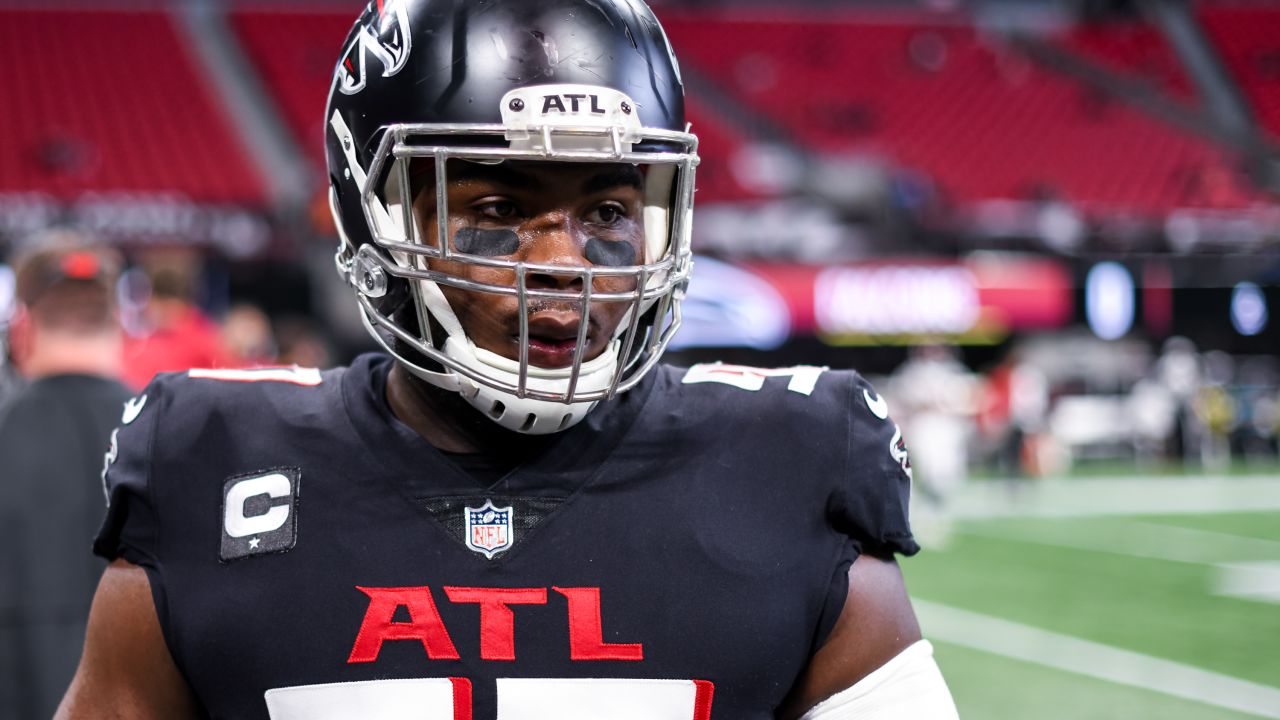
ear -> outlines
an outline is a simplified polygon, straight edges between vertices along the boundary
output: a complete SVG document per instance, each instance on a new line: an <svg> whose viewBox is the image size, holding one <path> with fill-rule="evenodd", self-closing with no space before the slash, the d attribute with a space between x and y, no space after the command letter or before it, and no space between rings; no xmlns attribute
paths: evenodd
<svg viewBox="0 0 1280 720"><path fill-rule="evenodd" d="M19 304L15 309L10 321L8 332L9 351L15 365L19 371L25 373L25 366L32 353L35 340L36 328L30 313L24 305Z"/></svg>

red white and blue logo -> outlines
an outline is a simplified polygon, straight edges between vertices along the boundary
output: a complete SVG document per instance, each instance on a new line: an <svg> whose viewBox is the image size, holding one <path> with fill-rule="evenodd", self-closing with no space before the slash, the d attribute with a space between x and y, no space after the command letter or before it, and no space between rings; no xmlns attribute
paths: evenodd
<svg viewBox="0 0 1280 720"><path fill-rule="evenodd" d="M465 531L465 543L469 549L483 554L490 559L496 554L510 548L514 542L513 507L496 507L490 499L480 508L464 507Z"/></svg>

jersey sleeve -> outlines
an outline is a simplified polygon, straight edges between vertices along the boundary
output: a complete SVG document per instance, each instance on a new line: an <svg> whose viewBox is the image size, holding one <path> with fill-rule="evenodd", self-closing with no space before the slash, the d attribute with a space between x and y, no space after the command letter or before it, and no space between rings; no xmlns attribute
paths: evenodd
<svg viewBox="0 0 1280 720"><path fill-rule="evenodd" d="M831 509L831 521L834 527L848 536L859 552L885 557L895 554L912 555L920 550L910 531L909 507L912 484L910 461L900 428L889 415L886 402L865 379L855 373L850 373L847 403L847 445L844 472Z"/></svg>
<svg viewBox="0 0 1280 720"><path fill-rule="evenodd" d="M157 569L159 526L151 483L151 475L155 451L155 439L165 398L163 379L157 378L138 395L126 403L120 425L112 432L103 470L103 480L107 503L106 516L93 544L94 553L110 561L119 558L152 570Z"/></svg>

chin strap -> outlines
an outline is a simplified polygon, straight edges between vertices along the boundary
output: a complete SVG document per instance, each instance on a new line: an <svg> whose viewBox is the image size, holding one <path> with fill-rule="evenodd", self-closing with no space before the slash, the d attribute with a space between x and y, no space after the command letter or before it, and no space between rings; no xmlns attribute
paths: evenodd
<svg viewBox="0 0 1280 720"><path fill-rule="evenodd" d="M534 398L521 398L510 392L484 385L454 370L441 371L429 369L400 353L385 333L397 336L405 332L388 319L378 314L367 299L362 299L362 322L381 347L413 374L432 385L458 393L482 414L506 429L523 434L541 435L562 431L580 422L600 401L587 401L572 403ZM513 386L519 386L519 363L477 347L466 336L447 336L443 352L449 359L482 375ZM615 338L600 356L580 365L577 388L585 393L607 390L612 384L621 343ZM529 391L563 395L568 389L572 373L571 368L549 369L529 366L525 386Z"/></svg>
<svg viewBox="0 0 1280 720"><path fill-rule="evenodd" d="M532 398L521 398L509 392L476 383L465 377L455 376L462 385L469 386L474 391L460 390L463 397L482 414L506 429L523 434L541 435L562 431L580 422L600 401L592 401L571 403ZM450 336L445 343L444 353L465 367L484 368L484 375L515 386L520 382L519 363L477 347L466 337ZM581 364L576 388L585 392L597 392L607 389L612 382L620 343L616 339L595 359ZM570 368L550 369L529 366L525 383L527 389L538 392L562 394L567 392L572 373Z"/></svg>
<svg viewBox="0 0 1280 720"><path fill-rule="evenodd" d="M380 347L408 370L416 376L434 385L443 389L462 393L464 389L460 376L452 372L441 372L428 369L398 352L395 348L394 342L388 340L384 334L376 325L380 324L371 319L370 314L377 312L370 307L364 307L368 300L363 300L360 314L363 325Z"/></svg>

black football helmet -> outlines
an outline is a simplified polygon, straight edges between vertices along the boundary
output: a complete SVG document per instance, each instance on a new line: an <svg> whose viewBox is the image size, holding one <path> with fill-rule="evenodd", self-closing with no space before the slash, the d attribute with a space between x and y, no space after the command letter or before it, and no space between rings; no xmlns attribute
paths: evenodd
<svg viewBox="0 0 1280 720"><path fill-rule="evenodd" d="M653 367L680 323L680 306L691 266L690 234L697 142L685 124L682 79L673 51L655 16L640 0L376 0L367 7L348 36L332 80L325 117L331 206L339 232L338 270L354 289L367 329L416 376L459 393L483 413L510 430L537 434L555 432L578 422L598 402L631 388ZM491 164L509 160L568 163L616 163L636 165L643 175L644 251L624 265L587 263L573 268L532 264L450 240L426 239L412 202L425 167L435 198L432 235L450 239L446 172L460 161ZM440 287L518 297L521 319L518 361L475 346ZM573 303L582 316L571 366L545 369L529 364L528 304L546 299ZM628 309L606 350L593 359L583 357L592 303L624 303ZM514 284L486 284L431 268L431 259L510 270ZM581 278L561 288L530 287L526 279L536 272ZM593 292L595 278L631 277L633 292Z"/></svg>

